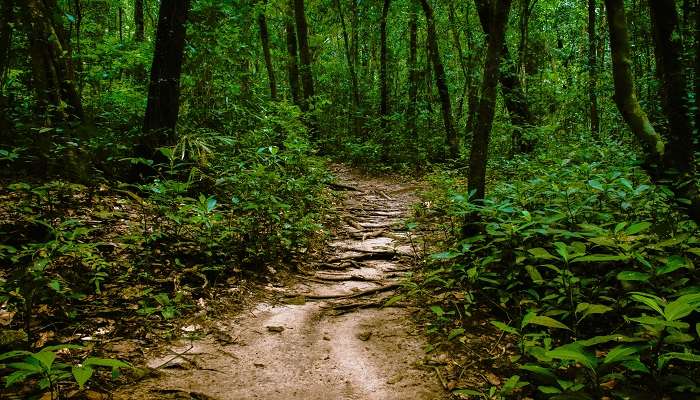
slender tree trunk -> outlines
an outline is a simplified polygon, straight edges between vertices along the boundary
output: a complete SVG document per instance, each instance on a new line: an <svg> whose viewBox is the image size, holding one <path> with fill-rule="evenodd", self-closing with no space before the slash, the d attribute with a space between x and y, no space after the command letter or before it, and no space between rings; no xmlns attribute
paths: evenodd
<svg viewBox="0 0 700 400"><path fill-rule="evenodd" d="M432 8L427 0L421 0L421 4L426 18L427 26L427 38L430 56L435 74L436 84L441 103L443 119L450 158L455 159L459 156L459 143L453 121L450 97L446 80L444 68L440 58L437 36L433 12Z"/></svg>
<svg viewBox="0 0 700 400"><path fill-rule="evenodd" d="M145 144L148 157L152 156L158 147L172 145L176 139L175 129L178 117L179 109L180 79L183 61L186 30L186 22L190 4L189 0L161 0L155 46L149 86L147 106L144 121Z"/></svg>
<svg viewBox="0 0 700 400"><path fill-rule="evenodd" d="M505 41L505 32L511 0L500 0L491 4L495 7L489 7L492 14L488 42L482 87L482 94L479 106L477 124L474 132L469 163L468 186L469 193L474 193L472 200L481 200L485 198L485 189L486 167L488 159L488 150L491 130L493 122L499 77L499 66L501 62L501 56Z"/></svg>
<svg viewBox="0 0 700 400"><path fill-rule="evenodd" d="M385 129L387 127L389 111L389 107L388 70L388 66L387 29L387 21L390 4L390 0L384 0L383 3L382 14L380 22L380 108L379 113L382 120L382 125Z"/></svg>
<svg viewBox="0 0 700 400"><path fill-rule="evenodd" d="M469 50L469 59L468 68L469 72L468 81L469 85L468 92L468 114L464 137L466 141L469 137L470 138L475 126L475 121L479 98L479 83L475 76L479 57L478 57L475 43L470 26L469 10L468 6L471 3L467 2L466 17L466 23L467 29L465 29L467 38L467 43Z"/></svg>
<svg viewBox="0 0 700 400"><path fill-rule="evenodd" d="M355 69L355 63L351 53L349 37L340 0L336 0L336 4L338 11L342 29L344 44L344 48L350 77L352 94L351 95L351 116L353 128L353 132L356 136L360 134L360 121L358 113L359 103L359 90L357 76Z"/></svg>
<svg viewBox="0 0 700 400"><path fill-rule="evenodd" d="M312 58L308 38L308 28L305 13L304 4L304 0L294 0L294 14L295 16L301 66L301 78L304 98L303 105L303 110L308 110L310 105L309 103L314 95L314 87L312 69Z"/></svg>
<svg viewBox="0 0 700 400"><path fill-rule="evenodd" d="M120 42L123 42L123 8L119 6L118 11L118 24L119 38Z"/></svg>
<svg viewBox="0 0 700 400"><path fill-rule="evenodd" d="M144 0L135 0L134 5L134 12L135 34L135 41L139 42L143 42L145 37L144 20Z"/></svg>
<svg viewBox="0 0 700 400"><path fill-rule="evenodd" d="M700 151L700 0L697 0L695 12L696 19L695 26L695 69L695 115L696 151Z"/></svg>
<svg viewBox="0 0 700 400"><path fill-rule="evenodd" d="M54 0L26 0L23 5L25 24L29 38L34 84L37 94L40 113L47 113L49 120L54 118L63 119L71 117L80 119L84 117L81 101L75 86L75 75L72 64L70 49L68 45L66 34L60 22L57 5ZM61 107L64 103L68 107Z"/></svg>
<svg viewBox="0 0 700 400"><path fill-rule="evenodd" d="M522 131L526 126L534 124L534 118L529 110L529 106L518 76L517 64L512 61L506 43L504 42L500 57L502 64L501 72L499 76L506 107L509 113L514 130L514 141L516 145L513 152L521 152L526 149L521 140ZM483 32L488 35L490 31L490 24L492 16L489 12L494 0L475 0Z"/></svg>
<svg viewBox="0 0 700 400"><path fill-rule="evenodd" d="M588 24L587 28L589 41L588 56L589 79L588 83L589 97L589 112L591 133L593 137L597 139L599 135L599 122L597 102L597 68L596 51L597 47L596 40L596 30L595 26L596 20L596 4L597 0L588 0Z"/></svg>
<svg viewBox="0 0 700 400"><path fill-rule="evenodd" d="M615 92L614 99L617 106L632 132L645 146L649 155L656 161L662 161L665 150L665 144L663 140L650 123L646 114L642 109L636 95L631 63L632 58L630 42L623 0L605 0L610 38L610 44Z"/></svg>
<svg viewBox="0 0 700 400"><path fill-rule="evenodd" d="M0 3L0 89L4 84L5 76L8 68L13 29L12 24L14 20L14 0L5 0Z"/></svg>
<svg viewBox="0 0 700 400"><path fill-rule="evenodd" d="M409 55L408 64L409 80L408 84L409 88L408 93L409 97L408 101L407 120L407 130L411 133L411 137L415 138L417 133L417 124L416 120L417 114L418 86L419 72L417 68L417 13L415 3L410 5L411 9L409 17Z"/></svg>
<svg viewBox="0 0 700 400"><path fill-rule="evenodd" d="M689 173L694 166L693 157L693 150L692 129L686 95L687 88L682 59L682 42L678 14L673 0L655 0L649 2L650 12L654 37L655 52L657 59L657 71L661 78L661 98L664 110L669 123L668 138L669 138L665 156L665 167L673 168L682 173Z"/></svg>
<svg viewBox="0 0 700 400"><path fill-rule="evenodd" d="M454 6L453 2L449 2L448 16L453 40L453 44L457 55L463 76L465 80L464 90L463 90L459 100L456 112L455 119L456 124L459 125L459 121L461 120L464 101L465 96L470 85L470 76L464 54L462 49L459 32L458 25L456 21Z"/></svg>
<svg viewBox="0 0 700 400"><path fill-rule="evenodd" d="M285 25L288 56L287 59L287 64L288 78L290 87L290 91L294 104L303 108L303 104L300 89L298 64L297 43L296 35L294 25L292 20L288 18ZM290 11L292 11L293 7L290 0Z"/></svg>
<svg viewBox="0 0 700 400"><path fill-rule="evenodd" d="M270 89L270 96L273 101L277 99L277 87L275 74L270 51L269 36L266 16L263 9L259 14L257 19L258 21L259 31L263 52L268 77L268 81Z"/></svg>

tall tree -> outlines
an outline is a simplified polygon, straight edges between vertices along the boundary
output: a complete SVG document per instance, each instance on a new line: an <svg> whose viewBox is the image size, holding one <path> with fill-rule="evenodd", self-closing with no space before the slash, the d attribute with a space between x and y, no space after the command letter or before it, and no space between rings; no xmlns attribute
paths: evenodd
<svg viewBox="0 0 700 400"><path fill-rule="evenodd" d="M468 184L469 193L474 193L473 199L478 200L485 199L485 187L486 167L488 159L488 149L493 121L499 78L499 67L505 40L505 31L511 4L511 0L498 0L491 3L488 10L491 21L489 25L490 29L488 34L487 49L481 92L482 94L478 110L478 118L473 136L469 163Z"/></svg>
<svg viewBox="0 0 700 400"><path fill-rule="evenodd" d="M144 143L149 156L153 154L158 147L172 144L176 141L175 131L179 110L180 79L183 61L187 19L189 8L189 0L161 0L158 21L155 46L151 71L147 105L143 129L145 134Z"/></svg>
<svg viewBox="0 0 700 400"><path fill-rule="evenodd" d="M417 23L417 13L415 3L412 3L409 18L409 47L408 70L409 74L408 79L408 84L409 88L408 92L407 129L411 133L411 137L416 137L417 131L417 125L416 121L417 113L418 88L419 78L419 72L417 66L417 44L418 40Z"/></svg>
<svg viewBox="0 0 700 400"><path fill-rule="evenodd" d="M290 91L294 104L302 107L302 96L300 90L298 60L297 41L294 24L292 18L287 18L285 22L286 39L287 47L287 64L288 78L290 87ZM292 0L290 0L289 7L290 11L293 11L293 5Z"/></svg>
<svg viewBox="0 0 700 400"><path fill-rule="evenodd" d="M47 113L48 119L74 117L80 119L84 116L80 97L75 86L75 75L72 63L70 48L68 44L68 36L61 23L60 14L55 0L25 0L22 9L29 39L33 76L33 83L37 94L40 112Z"/></svg>
<svg viewBox="0 0 700 400"><path fill-rule="evenodd" d="M355 62L351 50L349 37L340 0L334 0L337 8L342 30L345 54L351 83L351 116L353 132L357 136L360 132L360 124L361 122L358 113L360 99L359 94L358 80L355 68Z"/></svg>
<svg viewBox="0 0 700 400"><path fill-rule="evenodd" d="M144 24L144 0L134 0L134 13L135 35L135 39L138 43L144 41L145 36L144 31L145 33Z"/></svg>
<svg viewBox="0 0 700 400"><path fill-rule="evenodd" d="M303 91L303 97L302 108L307 111L309 107L309 102L314 95L314 86L312 68L312 58L309 44L308 29L305 12L304 0L294 0L294 11L301 64L301 79Z"/></svg>
<svg viewBox="0 0 700 400"><path fill-rule="evenodd" d="M597 0L588 0L588 23L587 27L588 37L588 70L589 78L588 82L589 98L589 114L591 132L594 138L597 138L599 133L599 121L597 101L597 68L596 51L597 47L596 38L596 4Z"/></svg>
<svg viewBox="0 0 700 400"><path fill-rule="evenodd" d="M275 74L270 51L270 45L267 20L265 14L264 3L263 8L259 13L257 19L263 52L268 78L268 82L270 89L270 96L272 100L276 100L277 96L277 87Z"/></svg>
<svg viewBox="0 0 700 400"><path fill-rule="evenodd" d="M681 173L689 172L694 165L692 131L689 108L686 99L687 86L682 58L682 46L679 20L674 0L655 0L649 2L655 49L657 73L661 79L661 100L668 122L669 128L667 132L668 142L665 157L665 163L667 167L674 168Z"/></svg>
<svg viewBox="0 0 700 400"><path fill-rule="evenodd" d="M390 0L384 0L380 22L380 105L379 113L382 120L382 126L386 127L388 121L389 109L388 68L387 27L387 21L390 4Z"/></svg>
<svg viewBox="0 0 700 400"><path fill-rule="evenodd" d="M629 33L624 7L624 0L605 0L610 38L610 50L612 62L614 86L615 91L614 100L623 118L629 126L632 132L645 146L649 155L656 161L661 161L665 151L665 145L664 141L651 124L646 114L641 107L637 98L631 64L632 57Z"/></svg>
<svg viewBox="0 0 700 400"><path fill-rule="evenodd" d="M1 2L0 3L0 82L4 82L5 73L7 70L9 60L13 29L11 24L14 20L14 0L6 0Z"/></svg>
<svg viewBox="0 0 700 400"><path fill-rule="evenodd" d="M522 131L526 126L534 124L534 117L530 111L528 102L519 79L517 69L517 64L512 61L507 45L504 42L500 57L502 64L499 80L501 85L505 104L511 118L511 122L514 126L513 134L514 152L519 152L524 151L526 147L522 141ZM492 16L490 12L493 7L493 0L475 0L476 7L484 34L488 35L490 31L490 27Z"/></svg>
<svg viewBox="0 0 700 400"><path fill-rule="evenodd" d="M451 101L445 75L445 71L440 56L433 10L428 0L420 0L426 19L427 27L427 39L430 59L434 70L436 84L441 104L443 120L445 129L449 155L451 158L456 159L459 154L459 142L454 125L452 113Z"/></svg>

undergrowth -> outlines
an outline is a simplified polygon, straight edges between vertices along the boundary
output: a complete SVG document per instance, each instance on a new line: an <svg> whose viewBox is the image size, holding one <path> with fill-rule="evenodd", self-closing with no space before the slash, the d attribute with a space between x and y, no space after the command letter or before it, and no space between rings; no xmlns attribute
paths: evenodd
<svg viewBox="0 0 700 400"><path fill-rule="evenodd" d="M494 162L493 185L488 199L481 204L470 203L465 183L458 171L433 173L429 190L423 194L425 202L416 212L424 220L441 222L442 249L428 257L426 270L414 290L428 301L433 318L429 329L435 347L449 349L467 348L469 330L485 319L511 344L501 355L506 360L485 360L505 378L505 383L454 388L454 395L478 398L543 398L559 399L688 398L699 393L697 369L692 364L700 361L700 289L695 265L700 261L700 236L697 225L678 212L669 189L653 185L638 166L609 145L591 145L584 149L561 145L557 158L548 153L514 160ZM476 213L480 218L480 233L462 238L461 227L465 217Z"/></svg>

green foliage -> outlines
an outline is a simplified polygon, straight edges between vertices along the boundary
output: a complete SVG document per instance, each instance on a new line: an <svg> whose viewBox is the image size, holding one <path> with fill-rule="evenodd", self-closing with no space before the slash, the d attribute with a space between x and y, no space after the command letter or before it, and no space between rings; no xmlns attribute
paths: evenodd
<svg viewBox="0 0 700 400"><path fill-rule="evenodd" d="M696 321L700 311L697 269L699 238L696 224L684 219L672 206L671 193L663 187L655 188L637 168L612 156L607 162L589 162L584 152L572 152L575 158L558 162L547 157L516 164L523 178L497 184L484 204L471 204L468 194L459 191L460 181L444 174L435 176L436 185L427 194L431 207L417 212L441 215L449 221L445 226L456 236L449 250L433 254L430 260L432 268L420 285L432 292L459 292L469 294L461 302L440 305L441 314L433 324L450 342L460 343L458 331L466 326L471 310L488 306L493 316L504 318L491 321L494 327L510 335L518 345L520 355L512 359L512 368L528 374L529 384L518 391L553 398L564 396L594 397L609 396L614 398L635 392L640 385L658 393L680 392L698 393L698 378L692 363L700 361ZM480 218L480 231L477 235L459 239L461 220L475 213Z"/></svg>

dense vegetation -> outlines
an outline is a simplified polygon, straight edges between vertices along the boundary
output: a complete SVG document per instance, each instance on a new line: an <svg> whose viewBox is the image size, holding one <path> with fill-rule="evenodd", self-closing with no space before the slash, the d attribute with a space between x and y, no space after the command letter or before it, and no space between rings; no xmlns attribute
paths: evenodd
<svg viewBox="0 0 700 400"><path fill-rule="evenodd" d="M410 228L421 231L433 251L407 290L433 314L429 331L436 350L467 350L466 334L486 320L517 349L506 354L507 362L489 366L506 378L503 386L453 387L455 396L497 398L688 398L698 393L700 350L700 284L695 266L700 260L700 199L697 166L700 136L700 5L697 1L403 0L369 2L353 0L1 0L0 5L0 347L0 368L8 387L19 387L24 395L66 396L72 386L81 387L103 369L115 375L130 364L108 356L96 341L82 337L86 329L153 340L174 335L178 316L197 312L226 288L303 261L322 244L331 212L327 161L344 162L377 173L391 171L424 177L428 184Z"/></svg>

